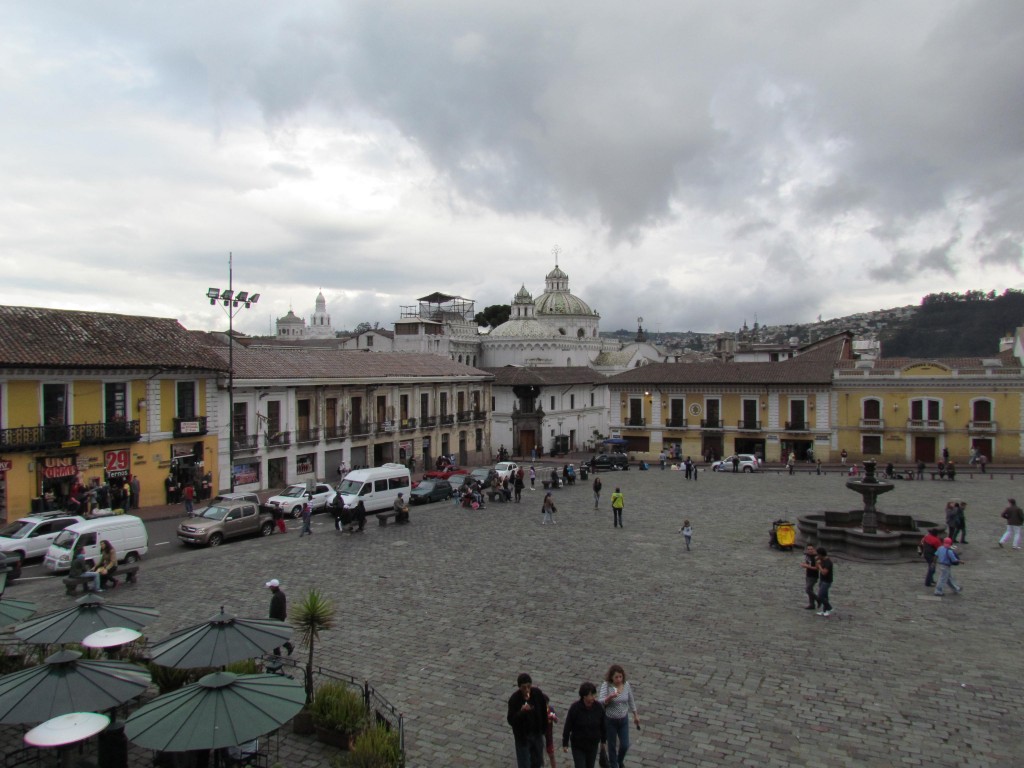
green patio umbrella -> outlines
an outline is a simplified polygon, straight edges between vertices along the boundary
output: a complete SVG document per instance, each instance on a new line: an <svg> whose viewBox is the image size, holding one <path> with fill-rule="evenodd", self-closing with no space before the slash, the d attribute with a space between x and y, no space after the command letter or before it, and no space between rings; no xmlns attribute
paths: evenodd
<svg viewBox="0 0 1024 768"><path fill-rule="evenodd" d="M39 723L69 712L98 711L113 708L142 694L150 684L150 674L145 670L128 662L83 659L81 652L61 651L46 658L43 664L0 677L0 724Z"/></svg>
<svg viewBox="0 0 1024 768"><path fill-rule="evenodd" d="M31 602L7 599L0 599L0 626L6 626L10 624L24 620L36 612L37 608L36 604Z"/></svg>
<svg viewBox="0 0 1024 768"><path fill-rule="evenodd" d="M20 624L15 629L15 636L27 642L37 644L57 644L81 642L85 637L96 631L109 627L119 627L137 629L150 623L160 615L158 610L146 607L110 604L95 594L89 594L77 600L75 606L51 613Z"/></svg>
<svg viewBox="0 0 1024 768"><path fill-rule="evenodd" d="M131 715L125 723L125 735L134 743L148 749L173 752L195 750L217 749L242 744L274 730L295 716L305 704L305 691L302 683L280 675L268 674L237 675L227 672L216 672L201 678L198 682L157 698Z"/></svg>
<svg viewBox="0 0 1024 768"><path fill-rule="evenodd" d="M220 667L239 661L260 656L281 645L292 636L292 626L276 620L239 618L225 613L223 606L219 613L206 622L178 632L151 647L150 660L158 665L182 669Z"/></svg>

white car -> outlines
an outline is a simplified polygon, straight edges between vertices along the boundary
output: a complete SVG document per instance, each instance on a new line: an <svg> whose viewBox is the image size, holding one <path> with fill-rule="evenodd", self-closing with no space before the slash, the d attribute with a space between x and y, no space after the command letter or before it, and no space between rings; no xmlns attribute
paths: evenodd
<svg viewBox="0 0 1024 768"><path fill-rule="evenodd" d="M494 468L500 479L503 480L507 477L512 479L520 467L514 462L498 462Z"/></svg>
<svg viewBox="0 0 1024 768"><path fill-rule="evenodd" d="M31 515L14 521L0 529L0 552L23 560L45 556L50 546L61 531L71 525L84 521L83 517L60 512Z"/></svg>
<svg viewBox="0 0 1024 768"><path fill-rule="evenodd" d="M295 484L289 486L280 493L268 499L265 505L277 507L293 518L297 518L301 516L302 509L307 497L307 484ZM312 503L314 512L325 510L332 503L337 492L329 485L325 483L316 483L313 488Z"/></svg>
<svg viewBox="0 0 1024 768"><path fill-rule="evenodd" d="M747 473L759 471L760 467L760 462L756 456L751 454L737 454L712 463L711 467L712 471L725 472L732 472L734 468L733 465L733 460L737 455L739 459L738 471Z"/></svg>

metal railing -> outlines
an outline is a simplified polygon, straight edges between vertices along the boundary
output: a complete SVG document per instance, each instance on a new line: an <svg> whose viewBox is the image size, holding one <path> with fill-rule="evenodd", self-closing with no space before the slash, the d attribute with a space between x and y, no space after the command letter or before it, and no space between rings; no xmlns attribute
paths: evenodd
<svg viewBox="0 0 1024 768"><path fill-rule="evenodd" d="M749 431L761 431L761 420L740 419L737 424L738 429Z"/></svg>
<svg viewBox="0 0 1024 768"><path fill-rule="evenodd" d="M291 433L288 431L283 431L281 432L268 432L266 436L266 445L269 447L288 447L291 443Z"/></svg>
<svg viewBox="0 0 1024 768"><path fill-rule="evenodd" d="M81 445L92 445L122 442L137 442L141 437L140 422L136 420L129 421L118 420L107 422L0 429L0 450L9 451L27 451L61 447L64 443L75 442ZM202 417L204 426L205 433L205 417Z"/></svg>
<svg viewBox="0 0 1024 768"><path fill-rule="evenodd" d="M296 430L295 437L297 444L312 443L318 443L320 440L320 427L312 427L310 428Z"/></svg>
<svg viewBox="0 0 1024 768"><path fill-rule="evenodd" d="M723 421L720 419L701 419L701 429L723 429Z"/></svg>
<svg viewBox="0 0 1024 768"><path fill-rule="evenodd" d="M785 429L789 431L809 431L811 426L805 421L787 421L785 424Z"/></svg>
<svg viewBox="0 0 1024 768"><path fill-rule="evenodd" d="M328 441L344 439L346 435L345 427L338 425L334 426L330 426L324 427L324 431L325 439Z"/></svg>
<svg viewBox="0 0 1024 768"><path fill-rule="evenodd" d="M259 436L255 434L251 435L241 434L233 436L233 444L235 452L244 451L254 451L258 449Z"/></svg>

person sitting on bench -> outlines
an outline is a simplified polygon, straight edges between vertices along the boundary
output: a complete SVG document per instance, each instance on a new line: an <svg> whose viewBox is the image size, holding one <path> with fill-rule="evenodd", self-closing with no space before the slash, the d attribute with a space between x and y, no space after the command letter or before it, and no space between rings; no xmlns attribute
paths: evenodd
<svg viewBox="0 0 1024 768"><path fill-rule="evenodd" d="M403 494L399 492L393 506L393 508L396 513L395 520L396 524L403 524L409 522L409 511L403 498Z"/></svg>
<svg viewBox="0 0 1024 768"><path fill-rule="evenodd" d="M106 540L100 542L101 561L95 572L100 575L100 586L110 585L116 587L118 583L115 577L117 566L117 556L114 547Z"/></svg>
<svg viewBox="0 0 1024 768"><path fill-rule="evenodd" d="M91 590L95 592L99 592L103 591L100 584L101 576L98 572L90 570L83 551L81 547L76 548L74 559L70 566L69 577L74 578L92 578L93 582ZM88 591L90 588L87 583L84 587Z"/></svg>

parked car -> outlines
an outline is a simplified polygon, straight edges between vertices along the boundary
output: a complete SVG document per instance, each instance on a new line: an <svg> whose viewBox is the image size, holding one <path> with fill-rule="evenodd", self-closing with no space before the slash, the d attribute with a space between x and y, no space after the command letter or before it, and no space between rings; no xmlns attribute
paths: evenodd
<svg viewBox="0 0 1024 768"><path fill-rule="evenodd" d="M422 480L410 493L410 503L415 504L420 504L446 500L450 498L454 492L452 485L448 480L437 478Z"/></svg>
<svg viewBox="0 0 1024 768"><path fill-rule="evenodd" d="M601 454L594 458L591 467L594 471L617 470L628 470L629 466L629 460L627 455L623 453L608 453L606 454Z"/></svg>
<svg viewBox="0 0 1024 768"><path fill-rule="evenodd" d="M453 465L449 465L444 469L437 469L428 471L423 474L424 479L443 479L447 480L455 475L466 474L470 473L468 469L460 468Z"/></svg>
<svg viewBox="0 0 1024 768"><path fill-rule="evenodd" d="M66 528L76 523L84 522L85 518L63 512L56 512L31 515L14 521L0 529L0 553L15 557L22 561L45 556L57 535Z"/></svg>
<svg viewBox="0 0 1024 768"><path fill-rule="evenodd" d="M470 472L469 477L470 480L481 483L485 487L489 487L495 475L497 474L495 469L491 468L476 468ZM459 488L466 480L464 480L454 487Z"/></svg>
<svg viewBox="0 0 1024 768"><path fill-rule="evenodd" d="M500 479L503 480L507 477L513 477L519 468L518 463L507 461L497 463L494 468Z"/></svg>
<svg viewBox="0 0 1024 768"><path fill-rule="evenodd" d="M227 539L248 535L268 536L273 532L274 524L272 515L260 510L258 502L235 500L228 500L221 503L209 506L198 515L180 522L177 532L178 539L184 544L217 546Z"/></svg>
<svg viewBox="0 0 1024 768"><path fill-rule="evenodd" d="M202 502L201 505L197 505L193 514L197 516L201 514L206 507L221 505L233 501L246 501L254 503L258 505L261 503L258 494L250 492L237 492L235 493L227 493L218 495L209 500Z"/></svg>
<svg viewBox="0 0 1024 768"><path fill-rule="evenodd" d="M148 532L142 519L132 515L123 514L85 520L68 526L57 535L44 558L44 567L50 571L62 572L69 569L74 553L80 548L89 564L96 564L101 560L100 545L104 540L108 541L117 554L118 562L130 564L135 563L148 552Z"/></svg>
<svg viewBox="0 0 1024 768"><path fill-rule="evenodd" d="M287 514L296 519L301 516L302 509L307 497L307 487L305 483L290 485L280 493L268 499L266 504L281 509ZM314 486L312 504L314 512L323 511L333 502L336 492L329 484L317 482Z"/></svg>
<svg viewBox="0 0 1024 768"><path fill-rule="evenodd" d="M760 463L757 457L751 454L738 454L739 462L739 470L747 473L759 471L760 467ZM711 467L712 471L725 472L733 472L733 460L736 454L712 463Z"/></svg>

